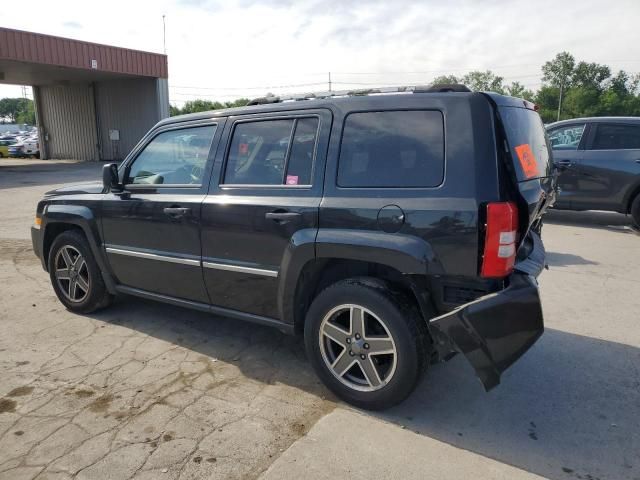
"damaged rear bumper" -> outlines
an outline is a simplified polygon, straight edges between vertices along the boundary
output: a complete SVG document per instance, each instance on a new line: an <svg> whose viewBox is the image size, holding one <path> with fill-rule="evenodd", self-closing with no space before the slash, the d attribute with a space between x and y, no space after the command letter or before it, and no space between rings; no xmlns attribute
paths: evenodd
<svg viewBox="0 0 640 480"><path fill-rule="evenodd" d="M463 353L472 366L487 391L498 385L502 373L515 362L534 344L544 331L543 314L536 277L544 266L544 249L539 237L534 234L534 247L527 259L516 264L515 271L508 279L508 286L504 290L484 296L453 311L430 320L429 326L439 351L445 355L455 352Z"/></svg>

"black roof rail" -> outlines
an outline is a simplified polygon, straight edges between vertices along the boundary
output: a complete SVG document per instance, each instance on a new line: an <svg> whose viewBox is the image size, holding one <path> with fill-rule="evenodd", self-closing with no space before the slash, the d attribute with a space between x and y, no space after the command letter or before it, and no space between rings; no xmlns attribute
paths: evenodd
<svg viewBox="0 0 640 480"><path fill-rule="evenodd" d="M387 87L333 91L295 94L286 96L269 96L257 98L250 101L247 105L262 105L293 101L334 98L339 97L359 96L389 94L424 93L453 92L472 92L469 88L461 84L437 84L426 86L409 86Z"/></svg>

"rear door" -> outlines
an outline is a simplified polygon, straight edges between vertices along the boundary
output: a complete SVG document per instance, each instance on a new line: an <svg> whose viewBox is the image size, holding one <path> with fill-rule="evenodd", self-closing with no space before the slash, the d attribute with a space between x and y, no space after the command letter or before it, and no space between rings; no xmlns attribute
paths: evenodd
<svg viewBox="0 0 640 480"><path fill-rule="evenodd" d="M581 194L578 182L579 177L577 173L577 167L584 157L584 150L586 142L588 126L585 122L567 124L550 129L548 134L553 152L553 161L559 172L558 183L559 190L556 205L559 208L571 209L574 198L578 197L578 201Z"/></svg>
<svg viewBox="0 0 640 480"><path fill-rule="evenodd" d="M209 303L202 277L200 234L201 205L206 193L212 160L208 160L211 146L217 143L224 119L187 124L171 125L157 131L120 170L125 183L123 192L108 192L103 201L102 226L106 253L113 273L121 286L198 302Z"/></svg>
<svg viewBox="0 0 640 480"><path fill-rule="evenodd" d="M531 108L511 106L507 105L498 105L499 115L506 138L505 150L499 149L506 154L507 167L513 166L519 201L519 207L526 208L528 218L526 226L522 224L523 217L521 215L521 232L535 224L545 210L555 199L555 190L556 186L553 174L552 154L550 144L540 116ZM508 102L515 100L503 97Z"/></svg>
<svg viewBox="0 0 640 480"><path fill-rule="evenodd" d="M612 122L600 122L592 126L583 156L573 168L579 194L575 197L573 208L584 209L598 209L620 211L625 211L627 195L631 187L637 182L640 175L640 124L635 124Z"/></svg>
<svg viewBox="0 0 640 480"><path fill-rule="evenodd" d="M281 266L287 249L303 242L313 244L318 228L318 210L322 194L322 179L332 116L330 110L318 109L301 111L231 117L225 130L224 140L226 147L219 150L209 192L202 206L202 247L204 279L212 303L224 308L276 319L280 317L277 303Z"/></svg>

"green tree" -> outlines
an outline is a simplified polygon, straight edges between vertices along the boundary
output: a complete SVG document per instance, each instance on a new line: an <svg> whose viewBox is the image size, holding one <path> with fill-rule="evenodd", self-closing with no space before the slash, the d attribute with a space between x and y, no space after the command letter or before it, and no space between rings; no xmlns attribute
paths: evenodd
<svg viewBox="0 0 640 480"><path fill-rule="evenodd" d="M575 67L575 58L569 52L561 52L552 60L545 63L542 67L543 76L542 80L559 89L559 93L557 107L557 120L559 120L561 115L563 96L565 89L571 85Z"/></svg>
<svg viewBox="0 0 640 480"><path fill-rule="evenodd" d="M250 101L250 99L246 98L242 98L229 102L225 102L225 108L229 108L246 106Z"/></svg>
<svg viewBox="0 0 640 480"><path fill-rule="evenodd" d="M457 77L454 75L444 75L436 77L435 77L431 83L433 85L438 85L457 84L461 83L461 79Z"/></svg>
<svg viewBox="0 0 640 480"><path fill-rule="evenodd" d="M528 100L533 102L535 96L534 92L530 90L525 88L520 82L515 81L508 85L505 90L507 94L514 97L521 98Z"/></svg>
<svg viewBox="0 0 640 480"><path fill-rule="evenodd" d="M34 109L32 100L23 98L4 98L0 100L0 118L4 118L10 123L16 123L20 114L22 119L21 123L35 124L35 114L33 114Z"/></svg>
<svg viewBox="0 0 640 480"><path fill-rule="evenodd" d="M559 100L559 88L547 85L543 85L535 94L534 101L539 107L538 113L539 113L545 123L551 123L557 119L557 107Z"/></svg>
<svg viewBox="0 0 640 480"><path fill-rule="evenodd" d="M475 91L488 91L500 93L506 93L503 84L503 77L495 75L494 73L489 70L484 71L473 71L468 73L462 77L462 83L472 90Z"/></svg>
<svg viewBox="0 0 640 480"><path fill-rule="evenodd" d="M16 123L23 124L32 125L36 125L35 111L34 102L28 99L28 102L25 103L23 110L19 112L16 116Z"/></svg>
<svg viewBox="0 0 640 480"><path fill-rule="evenodd" d="M247 98L240 98L232 101L223 102L199 99L185 102L184 106L180 108L174 105L170 105L170 116L173 116L191 113L202 112L206 111L245 106L251 101Z"/></svg>
<svg viewBox="0 0 640 480"><path fill-rule="evenodd" d="M611 72L608 66L595 63L588 63L581 61L575 66L571 80L571 85L575 87L590 89L601 91L604 89L604 82L611 76Z"/></svg>
<svg viewBox="0 0 640 480"><path fill-rule="evenodd" d="M542 80L548 83L552 86L560 88L569 86L575 69L575 58L569 52L560 52L553 60L545 62L542 68L543 75Z"/></svg>
<svg viewBox="0 0 640 480"><path fill-rule="evenodd" d="M595 116L602 115L601 110L600 99L601 93L594 87L583 88L577 87L572 87L567 92L563 104L563 111L561 115L561 119L589 116Z"/></svg>

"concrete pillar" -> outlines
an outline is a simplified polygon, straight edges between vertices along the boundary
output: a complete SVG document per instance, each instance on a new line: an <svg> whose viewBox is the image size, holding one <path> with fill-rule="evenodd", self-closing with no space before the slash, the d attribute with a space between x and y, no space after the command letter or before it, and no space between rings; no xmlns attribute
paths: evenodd
<svg viewBox="0 0 640 480"><path fill-rule="evenodd" d="M46 139L46 128L44 124L42 116L40 90L39 86L32 86L32 90L36 122L36 127L38 132L40 153L40 158L45 160L49 159L48 145Z"/></svg>
<svg viewBox="0 0 640 480"><path fill-rule="evenodd" d="M156 92L158 108L158 112L159 120L169 117L170 113L169 106L168 78L156 78Z"/></svg>

